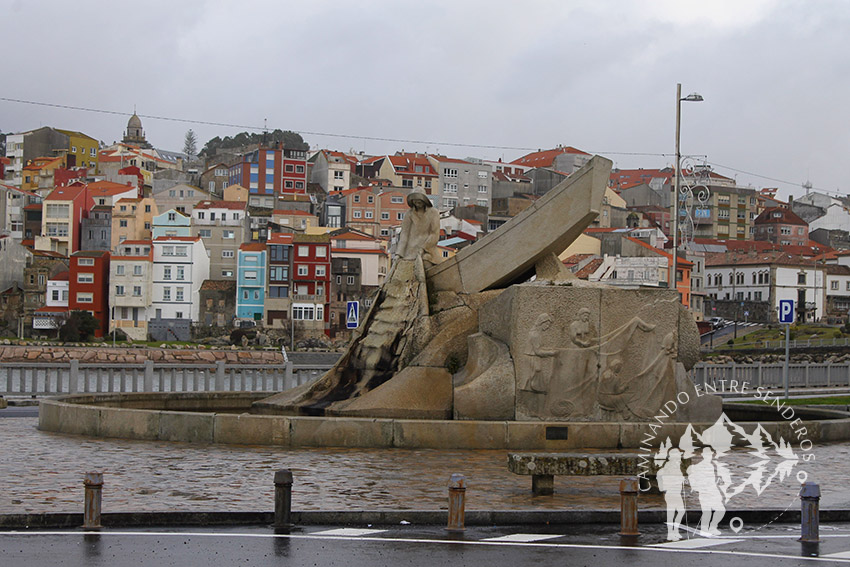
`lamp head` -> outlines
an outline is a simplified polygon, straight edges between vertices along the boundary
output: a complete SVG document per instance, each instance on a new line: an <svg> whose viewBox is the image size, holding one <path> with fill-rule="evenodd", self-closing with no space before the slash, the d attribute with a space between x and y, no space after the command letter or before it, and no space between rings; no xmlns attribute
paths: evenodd
<svg viewBox="0 0 850 567"><path fill-rule="evenodd" d="M685 97L681 99L682 101L695 102L701 102L704 100L702 96L698 93L694 92Z"/></svg>

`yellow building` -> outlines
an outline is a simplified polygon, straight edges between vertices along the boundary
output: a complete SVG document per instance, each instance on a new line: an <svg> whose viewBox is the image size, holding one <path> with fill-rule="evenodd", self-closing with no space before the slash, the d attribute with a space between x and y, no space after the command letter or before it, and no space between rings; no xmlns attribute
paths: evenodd
<svg viewBox="0 0 850 567"><path fill-rule="evenodd" d="M83 133L74 131L57 129L57 131L69 137L69 141L68 154L69 158L67 161L69 167L84 167L96 169L98 164L99 142L95 139ZM74 158L72 161L70 157Z"/></svg>
<svg viewBox="0 0 850 567"><path fill-rule="evenodd" d="M158 215L158 208L152 197L145 198L124 198L119 200L113 205L111 237L111 248L114 252L122 241L152 240L152 227L153 217Z"/></svg>
<svg viewBox="0 0 850 567"><path fill-rule="evenodd" d="M34 192L40 189L52 189L54 186L54 171L65 166L65 156L59 156L57 157L38 157L32 160L23 169L21 188L23 190Z"/></svg>

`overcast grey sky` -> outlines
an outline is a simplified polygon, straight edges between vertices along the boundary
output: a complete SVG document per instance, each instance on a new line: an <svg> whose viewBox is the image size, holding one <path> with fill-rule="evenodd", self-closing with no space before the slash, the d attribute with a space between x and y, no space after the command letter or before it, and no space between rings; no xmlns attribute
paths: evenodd
<svg viewBox="0 0 850 567"><path fill-rule="evenodd" d="M799 195L806 178L819 190L850 191L844 167L850 139L850 1L692 0L411 1L401 0L321 1L157 1L133 2L0 0L5 61L0 97L116 111L126 115L110 115L0 101L0 132L17 132L45 125L80 130L107 143L120 139L135 104L139 114L231 124L297 130L314 147L382 154L398 150L439 152L455 157L473 156L510 161L527 152L517 148L549 148L561 144L610 157L618 167L662 167L673 163L676 82L682 83L683 95L696 91L705 96L703 103L682 103L682 153L704 156L718 172L755 187L780 187L780 196ZM245 129L142 118L148 140L157 147L180 151L187 128L194 128L200 142ZM396 142L348 137L344 135L405 140Z"/></svg>

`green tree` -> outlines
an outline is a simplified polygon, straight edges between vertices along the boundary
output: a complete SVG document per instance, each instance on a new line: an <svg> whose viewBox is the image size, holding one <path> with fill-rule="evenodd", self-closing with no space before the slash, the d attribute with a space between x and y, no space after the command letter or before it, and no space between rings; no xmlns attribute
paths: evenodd
<svg viewBox="0 0 850 567"><path fill-rule="evenodd" d="M308 150L309 146L297 132L287 131L278 129L264 134L243 132L238 133L233 136L225 136L223 139L217 136L207 141L200 153L200 155L207 158L213 156L221 149L234 149L254 144L261 144L265 140L266 145L273 145L279 142L287 149L304 150Z"/></svg>
<svg viewBox="0 0 850 567"><path fill-rule="evenodd" d="M193 157L197 155L197 141L196 136L193 130L189 129L185 135L183 152L190 157Z"/></svg>
<svg viewBox="0 0 850 567"><path fill-rule="evenodd" d="M100 327L100 323L92 314L87 311L82 311L76 310L71 312L59 330L59 337L62 341L67 342L87 341L94 336L94 332Z"/></svg>

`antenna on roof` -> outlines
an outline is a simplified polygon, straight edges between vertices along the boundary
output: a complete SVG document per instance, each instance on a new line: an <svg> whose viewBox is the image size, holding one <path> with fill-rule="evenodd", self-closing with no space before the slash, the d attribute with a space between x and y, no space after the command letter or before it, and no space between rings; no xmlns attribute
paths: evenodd
<svg viewBox="0 0 850 567"><path fill-rule="evenodd" d="M805 194L808 195L813 186L811 182L808 180L802 184L802 186L805 190Z"/></svg>
<svg viewBox="0 0 850 567"><path fill-rule="evenodd" d="M262 142L263 146L266 146L267 142L267 132L268 134L267 127L267 118L264 118L264 125L262 138Z"/></svg>

